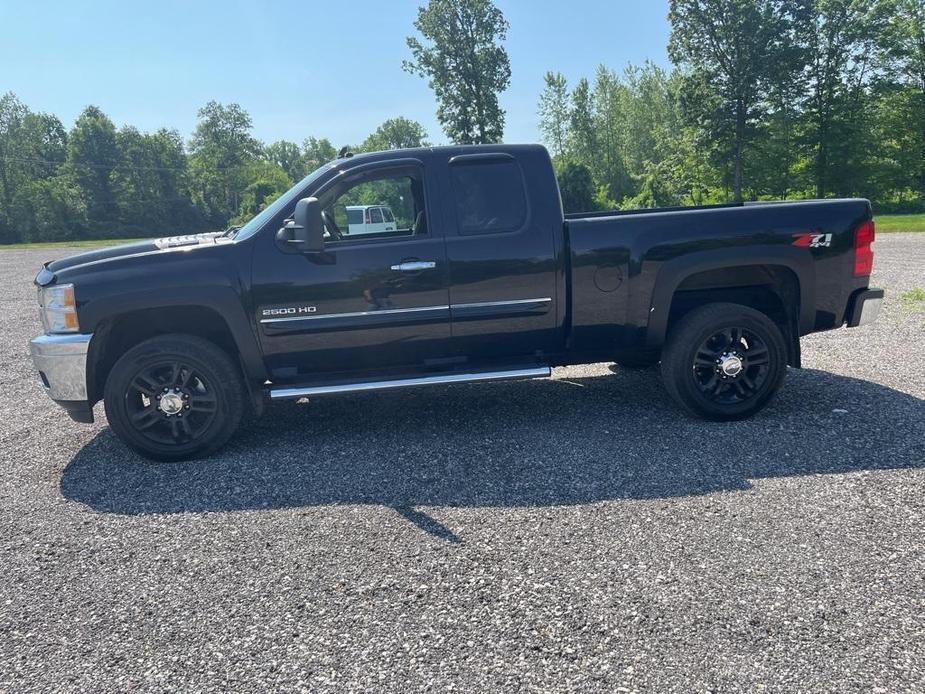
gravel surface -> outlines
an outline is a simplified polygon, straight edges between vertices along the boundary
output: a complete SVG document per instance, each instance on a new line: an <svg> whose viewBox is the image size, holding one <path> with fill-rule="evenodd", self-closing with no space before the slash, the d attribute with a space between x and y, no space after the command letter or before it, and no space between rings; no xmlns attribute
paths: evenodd
<svg viewBox="0 0 925 694"><path fill-rule="evenodd" d="M138 460L113 437L98 405L96 425L75 425L41 393L28 358L27 340L39 331L32 278L41 261L68 251L3 251L0 259L0 691L23 691L574 691L925 691L925 305L900 301L900 293L925 284L925 234L880 237L875 284L889 290L885 313L875 326L812 336L804 341L804 371L791 371L779 400L750 422L722 425L689 420L670 405L655 371L626 373L604 364L558 369L551 380L365 394L274 406L217 457L201 463L156 465Z"/></svg>

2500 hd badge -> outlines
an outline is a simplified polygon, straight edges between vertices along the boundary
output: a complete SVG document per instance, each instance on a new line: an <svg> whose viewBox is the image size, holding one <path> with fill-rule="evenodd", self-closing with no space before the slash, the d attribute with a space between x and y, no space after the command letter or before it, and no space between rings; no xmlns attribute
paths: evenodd
<svg viewBox="0 0 925 694"><path fill-rule="evenodd" d="M291 307L271 308L263 309L261 313L262 317L268 317L289 315L310 314L317 312L317 306L299 306L297 307Z"/></svg>

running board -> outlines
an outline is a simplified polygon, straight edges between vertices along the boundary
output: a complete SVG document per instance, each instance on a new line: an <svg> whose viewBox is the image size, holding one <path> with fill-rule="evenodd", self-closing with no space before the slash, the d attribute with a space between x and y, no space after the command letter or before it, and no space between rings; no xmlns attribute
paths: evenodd
<svg viewBox="0 0 925 694"><path fill-rule="evenodd" d="M304 387L270 387L269 396L271 400L279 400L333 394L385 390L404 388L426 385L441 385L459 383L468 383L549 377L552 369L546 366L499 371L492 371L469 373L458 373L412 378L342 384L334 384Z"/></svg>

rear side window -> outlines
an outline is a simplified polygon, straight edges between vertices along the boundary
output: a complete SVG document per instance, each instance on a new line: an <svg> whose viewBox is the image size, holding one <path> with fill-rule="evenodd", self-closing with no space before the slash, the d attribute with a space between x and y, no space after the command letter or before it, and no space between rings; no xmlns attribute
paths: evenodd
<svg viewBox="0 0 925 694"><path fill-rule="evenodd" d="M347 209L346 211L348 224L353 225L359 225L363 224L363 211L360 209Z"/></svg>
<svg viewBox="0 0 925 694"><path fill-rule="evenodd" d="M377 208L373 208L371 211L371 223L382 223L383 221L382 213L381 209Z"/></svg>
<svg viewBox="0 0 925 694"><path fill-rule="evenodd" d="M515 230L521 228L526 220L527 211L522 172L515 161L499 161L451 166L453 188L456 206L457 222L462 233L485 233Z"/></svg>

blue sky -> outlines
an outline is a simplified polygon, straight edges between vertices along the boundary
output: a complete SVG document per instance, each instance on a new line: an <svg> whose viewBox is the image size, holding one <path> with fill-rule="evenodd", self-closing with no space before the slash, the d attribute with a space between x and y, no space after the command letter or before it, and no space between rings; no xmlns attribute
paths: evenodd
<svg viewBox="0 0 925 694"><path fill-rule="evenodd" d="M142 129L176 128L187 138L194 127L197 109L210 99L239 103L252 115L255 135L266 142L284 138L299 142L308 135L328 137L337 145L359 142L383 120L400 114L422 122L435 144L446 141L435 118L434 99L424 80L401 70L401 61L410 55L405 43L420 3L414 0L252 1L159 0L155 2L92 0L85 2L0 0L0 93L13 90L31 109L56 113L68 127L86 104L98 104L118 125L133 124ZM667 66L667 0L495 0L511 24L506 46L512 63L512 84L501 100L507 112L506 142L537 141L536 106L545 71L562 71L572 83L581 76L591 76L600 62L615 68L648 59Z"/></svg>

